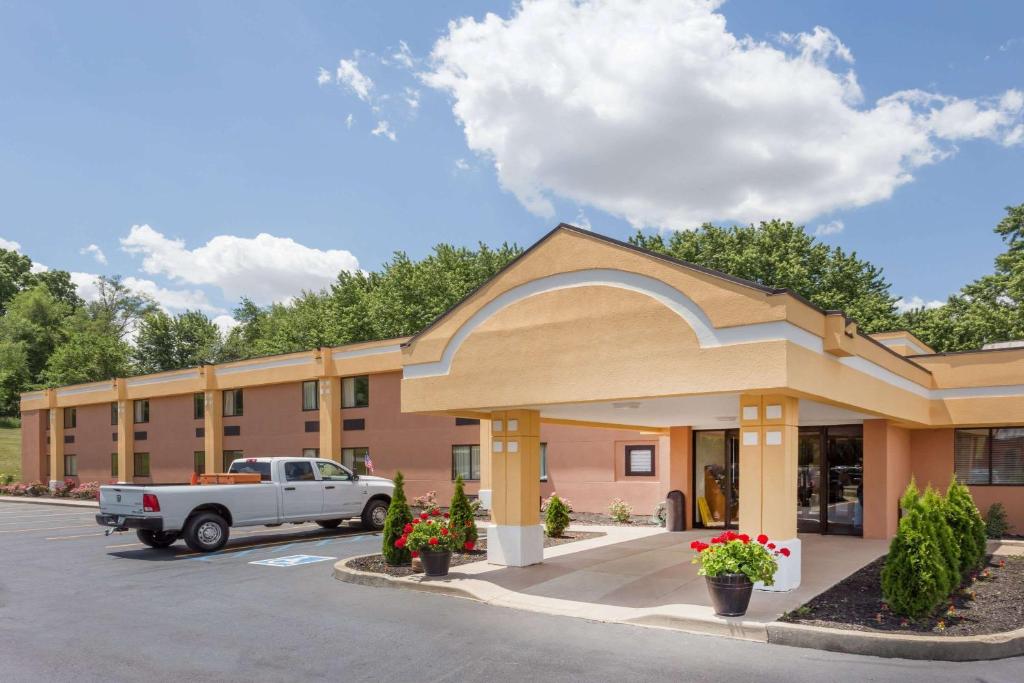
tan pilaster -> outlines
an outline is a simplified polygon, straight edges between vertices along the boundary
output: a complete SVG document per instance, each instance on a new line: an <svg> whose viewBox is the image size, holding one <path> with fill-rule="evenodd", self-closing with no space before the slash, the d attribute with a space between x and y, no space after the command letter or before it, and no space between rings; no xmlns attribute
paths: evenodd
<svg viewBox="0 0 1024 683"><path fill-rule="evenodd" d="M539 480L540 436L540 414L534 410L512 410L492 413L490 426L491 440L491 455L492 519L495 525L488 535L488 561L509 566L523 566L540 562L543 556L543 534L539 524L540 486Z"/></svg>
<svg viewBox="0 0 1024 683"><path fill-rule="evenodd" d="M341 462L342 434L341 395L341 378L333 376L321 376L319 380L319 456Z"/></svg>
<svg viewBox="0 0 1024 683"><path fill-rule="evenodd" d="M223 391L219 389L209 388L204 393L204 439L205 473L220 473L224 472L223 463Z"/></svg>
<svg viewBox="0 0 1024 683"><path fill-rule="evenodd" d="M49 484L51 488L59 488L63 486L65 477L64 468L64 426L62 409L56 406L56 394L55 390L49 390L48 400L49 406L49 474Z"/></svg>
<svg viewBox="0 0 1024 683"><path fill-rule="evenodd" d="M492 448L491 420L481 418L479 431L480 465L480 485L478 497L483 510L490 510L492 506L492 463L493 459Z"/></svg>
<svg viewBox="0 0 1024 683"><path fill-rule="evenodd" d="M753 535L761 533L763 528L762 511L762 465L763 461L761 428L763 411L761 397L757 395L740 395L739 419L740 424L739 467L740 473L739 496L739 526L743 532Z"/></svg>
<svg viewBox="0 0 1024 683"><path fill-rule="evenodd" d="M692 427L686 426L670 427L668 437L661 437L659 448L660 454L658 463L659 469L659 478L662 483L663 495L667 496L669 492L676 490L681 491L684 496L684 517L688 528L692 527L689 510L692 499L692 468L693 458L692 454L693 434Z"/></svg>
<svg viewBox="0 0 1024 683"><path fill-rule="evenodd" d="M120 396L117 402L117 451L118 473L117 477L119 482L132 483L134 478L134 419L133 402Z"/></svg>

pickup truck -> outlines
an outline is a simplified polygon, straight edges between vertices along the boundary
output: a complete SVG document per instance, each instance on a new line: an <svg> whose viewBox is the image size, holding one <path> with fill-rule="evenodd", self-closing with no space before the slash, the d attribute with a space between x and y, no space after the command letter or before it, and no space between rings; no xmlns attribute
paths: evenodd
<svg viewBox="0 0 1024 683"><path fill-rule="evenodd" d="M313 521L323 528L337 528L344 520L359 517L364 528L382 530L394 488L393 481L378 477L357 475L332 460L288 457L241 458L232 462L227 472L234 474L259 474L259 482L209 485L105 485L100 488L98 523L112 531L135 529L140 541L153 548L167 548L181 538L195 552L211 552L221 549L228 541L230 527L266 526Z"/></svg>

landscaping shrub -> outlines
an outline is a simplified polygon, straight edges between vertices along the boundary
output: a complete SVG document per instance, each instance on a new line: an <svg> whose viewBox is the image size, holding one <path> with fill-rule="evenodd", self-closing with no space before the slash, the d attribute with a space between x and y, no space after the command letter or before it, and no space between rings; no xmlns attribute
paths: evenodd
<svg viewBox="0 0 1024 683"><path fill-rule="evenodd" d="M948 520L947 513L947 503L935 489L929 486L920 501L937 544L943 561L943 570L942 575L944 590L944 597L958 588L962 579L960 568L960 549Z"/></svg>
<svg viewBox="0 0 1024 683"><path fill-rule="evenodd" d="M565 503L557 494L553 493L547 502L545 517L545 532L548 537L561 537L570 522L569 508Z"/></svg>
<svg viewBox="0 0 1024 683"><path fill-rule="evenodd" d="M566 498L558 496L554 493L550 497L542 501L541 508L541 512L546 512L552 500L557 497L564 506L568 513L572 513L574 510L573 506L570 500Z"/></svg>
<svg viewBox="0 0 1024 683"><path fill-rule="evenodd" d="M1012 527L1007 520L1005 508L1001 502L995 502L988 509L985 520L987 538L992 539L1000 539L1010 531Z"/></svg>
<svg viewBox="0 0 1024 683"><path fill-rule="evenodd" d="M404 535L404 528L411 523L413 516L406 499L404 488L404 477L401 472L397 471L394 478L394 489L383 529L382 553L386 562L391 565L401 565L408 564L411 560L410 551L402 544L396 547L396 541Z"/></svg>
<svg viewBox="0 0 1024 683"><path fill-rule="evenodd" d="M436 501L436 491L432 490L421 496L414 498L412 503L412 507L416 508L421 512L431 513L435 510L439 510L440 508Z"/></svg>
<svg viewBox="0 0 1024 683"><path fill-rule="evenodd" d="M892 540L882 573L882 588L883 596L892 611L900 615L917 618L932 612L948 595L948 570L935 535L935 528L925 509L915 483L912 481L901 499L901 507L905 510L896 535Z"/></svg>
<svg viewBox="0 0 1024 683"><path fill-rule="evenodd" d="M14 482L15 477L12 474L0 473L0 486L6 486Z"/></svg>
<svg viewBox="0 0 1024 683"><path fill-rule="evenodd" d="M99 490L101 485L99 481L94 481L79 484L70 490L68 494L70 498L84 500L97 500L99 497Z"/></svg>
<svg viewBox="0 0 1024 683"><path fill-rule="evenodd" d="M625 501L619 498L615 498L609 506L609 513L614 520L621 523L629 523L632 511L632 506Z"/></svg>
<svg viewBox="0 0 1024 683"><path fill-rule="evenodd" d="M961 574L981 566L986 554L986 525L979 512L967 487L960 483L954 475L947 490L945 508L947 521L960 548L960 570Z"/></svg>
<svg viewBox="0 0 1024 683"><path fill-rule="evenodd" d="M458 542L457 547L469 550L476 544L478 533L472 508L470 502L464 492L463 478L459 475L456 479L454 493L449 507L450 527L458 536Z"/></svg>

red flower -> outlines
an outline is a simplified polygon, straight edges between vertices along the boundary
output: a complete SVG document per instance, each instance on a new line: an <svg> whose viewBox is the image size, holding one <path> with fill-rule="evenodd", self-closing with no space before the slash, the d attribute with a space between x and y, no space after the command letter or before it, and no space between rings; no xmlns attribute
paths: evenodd
<svg viewBox="0 0 1024 683"><path fill-rule="evenodd" d="M403 527L403 532L407 534L413 531L413 526L411 523L407 524Z"/></svg>
<svg viewBox="0 0 1024 683"><path fill-rule="evenodd" d="M418 518L416 518L412 520L412 524L415 525L419 524L422 521Z"/></svg>
<svg viewBox="0 0 1024 683"><path fill-rule="evenodd" d="M776 548L776 544L772 543L768 543L766 546L769 550L773 550Z"/></svg>
<svg viewBox="0 0 1024 683"><path fill-rule="evenodd" d="M473 550L476 544L472 541L466 541L464 544L464 548L467 550Z"/></svg>
<svg viewBox="0 0 1024 683"><path fill-rule="evenodd" d="M404 537L396 540L394 544L396 548L400 549L404 548L405 544L405 540Z"/></svg>
<svg viewBox="0 0 1024 683"><path fill-rule="evenodd" d="M433 524L433 520L428 519L426 522L427 525L431 525Z"/></svg>
<svg viewBox="0 0 1024 683"><path fill-rule="evenodd" d="M447 536L449 534L449 530L446 528L441 528L441 533L443 536Z"/></svg>
<svg viewBox="0 0 1024 683"><path fill-rule="evenodd" d="M414 558L418 558L419 556L419 551L417 551L413 550L411 553L411 557Z"/></svg>
<svg viewBox="0 0 1024 683"><path fill-rule="evenodd" d="M444 518L446 519L450 518L450 514L447 512L446 511L443 515Z"/></svg>
<svg viewBox="0 0 1024 683"><path fill-rule="evenodd" d="M749 544L750 540L750 539L749 535L745 534L739 534L737 537L741 542L745 544Z"/></svg>
<svg viewBox="0 0 1024 683"><path fill-rule="evenodd" d="M697 540L693 540L690 545L690 548L694 550L698 550L700 545L701 545L701 541Z"/></svg>
<svg viewBox="0 0 1024 683"><path fill-rule="evenodd" d="M429 515L427 512L424 512L420 514L420 518L424 520L428 519Z"/></svg>
<svg viewBox="0 0 1024 683"><path fill-rule="evenodd" d="M759 534L756 539L759 544L763 545L767 544L769 539L768 539L767 535L763 534Z"/></svg>
<svg viewBox="0 0 1024 683"><path fill-rule="evenodd" d="M713 544L719 544L724 542L722 538L720 537L713 537L710 542Z"/></svg>
<svg viewBox="0 0 1024 683"><path fill-rule="evenodd" d="M433 546L437 545L439 541L436 537L431 537L429 540L429 544Z"/></svg>
<svg viewBox="0 0 1024 683"><path fill-rule="evenodd" d="M435 508L431 510L430 514L433 516L440 516L440 510L437 508Z"/></svg>
<svg viewBox="0 0 1024 683"><path fill-rule="evenodd" d="M779 553L783 555L785 557L789 557L791 553L789 549L785 547L784 547L779 550Z"/></svg>

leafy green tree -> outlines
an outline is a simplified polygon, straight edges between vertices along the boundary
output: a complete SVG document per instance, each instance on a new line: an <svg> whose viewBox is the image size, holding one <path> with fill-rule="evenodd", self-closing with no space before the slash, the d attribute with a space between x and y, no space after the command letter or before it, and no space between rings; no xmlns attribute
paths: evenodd
<svg viewBox="0 0 1024 683"><path fill-rule="evenodd" d="M717 270L773 288L788 288L824 310L840 309L857 321L861 330L870 333L898 328L894 297L881 269L838 247L831 247L818 241L801 227L787 221L771 220L758 225L723 227L705 224L697 230L673 232L667 239L661 234L636 233L629 241L635 245L704 267Z"/></svg>
<svg viewBox="0 0 1024 683"><path fill-rule="evenodd" d="M553 493L548 501L545 516L545 532L548 537L561 537L565 530L569 525L571 521L568 507L557 494Z"/></svg>
<svg viewBox="0 0 1024 683"><path fill-rule="evenodd" d="M0 415L7 417L19 415L20 394L28 389L32 383L32 378L28 370L27 354L23 343L16 342L0 339Z"/></svg>
<svg viewBox="0 0 1024 683"><path fill-rule="evenodd" d="M946 585L946 566L934 533L934 529L924 509L916 484L912 480L900 502L904 513L899 523L897 533L892 540L881 576L883 597L893 613L914 618L922 617L932 612L947 596Z"/></svg>
<svg viewBox="0 0 1024 683"><path fill-rule="evenodd" d="M921 504L939 549L943 562L941 575L944 589L944 597L950 594L960 585L962 578L960 570L961 550L948 520L947 502L929 485L921 499Z"/></svg>
<svg viewBox="0 0 1024 683"><path fill-rule="evenodd" d="M1007 250L995 258L994 272L966 285L948 299L945 305L934 309L920 309L904 313L902 325L938 351L952 351L976 349L988 343L1024 338L1024 204L1006 207L1006 215L994 229L1007 246Z"/></svg>
<svg viewBox="0 0 1024 683"><path fill-rule="evenodd" d="M406 547L399 548L395 546L395 542L402 537L406 525L411 524L413 517L404 492L404 477L400 471L396 471L394 478L394 488L384 525L382 543L382 553L387 563L394 566L408 564L411 560L411 551Z"/></svg>
<svg viewBox="0 0 1024 683"><path fill-rule="evenodd" d="M464 492L464 483L461 475L457 475L454 490L449 509L450 525L454 532L459 535L457 546L464 549L472 549L472 547L467 548L466 543L476 544L478 533L471 505Z"/></svg>
<svg viewBox="0 0 1024 683"><path fill-rule="evenodd" d="M220 355L221 339L219 329L206 315L198 311L190 311L174 316L161 311L154 311L141 318L133 354L139 372L149 373L195 366L216 361Z"/></svg>
<svg viewBox="0 0 1024 683"><path fill-rule="evenodd" d="M71 280L70 273L62 270L48 270L31 275L30 281L32 286L43 285L55 299L65 304L72 310L82 307L85 303L77 293L77 287Z"/></svg>
<svg viewBox="0 0 1024 683"><path fill-rule="evenodd" d="M45 286L40 285L16 294L10 301L3 317L0 321L0 339L9 344L21 346L21 353L9 355L8 359L23 357L27 376L33 381L37 378L53 352L66 337L65 322L71 312L68 305L56 299Z"/></svg>
<svg viewBox="0 0 1024 683"><path fill-rule="evenodd" d="M31 272L32 262L30 258L13 250L5 249L0 249L0 315L4 312L8 303L17 294L28 287L32 281L32 276Z"/></svg>
<svg viewBox="0 0 1024 683"><path fill-rule="evenodd" d="M137 330L143 318L159 309L154 300L146 294L134 291L127 287L120 276L100 276L97 280L97 297L87 304L88 317L97 324L99 329L104 329L120 340L124 340Z"/></svg>
<svg viewBox="0 0 1024 683"><path fill-rule="evenodd" d="M130 359L131 348L127 342L110 334L97 334L86 328L73 331L65 342L58 347L50 357L44 370L41 375L41 382L47 386L58 386L104 380L134 374Z"/></svg>

